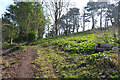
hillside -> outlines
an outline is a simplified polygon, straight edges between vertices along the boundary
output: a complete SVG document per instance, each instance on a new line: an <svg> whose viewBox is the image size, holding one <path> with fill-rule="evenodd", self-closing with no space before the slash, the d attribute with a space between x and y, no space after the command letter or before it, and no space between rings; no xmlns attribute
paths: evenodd
<svg viewBox="0 0 120 80"><path fill-rule="evenodd" d="M100 31L96 33L93 32L93 30L91 31L82 32L78 33L70 34L67 36L62 35L60 36L54 37L50 37L38 40L32 43L30 44L32 45L19 44L18 49L19 50L13 49L17 47L15 46L11 47L13 48L8 48L8 52L11 54L7 54L3 56L3 69L4 67L3 73L4 71L3 75L4 79L6 77L10 78L11 77L24 78L28 77L29 78L74 78L113 78L117 79L120 78L119 74L120 70L119 66L120 62L119 63L120 59L119 57L120 51L116 49L114 49L109 51L99 52L98 53L94 51L95 44L98 43L105 43L117 45L113 36L113 32L110 32L110 30L103 32ZM24 76L26 73L22 71L18 72L17 67L21 67L19 66L14 66L19 64L29 66L31 66L31 68L26 68L24 69L27 71L30 69L32 75L29 75L30 73L28 72L28 76ZM16 76L20 74L23 74L23 76ZM13 72L15 72L16 75L15 76ZM26 54L26 56L25 56L22 54ZM23 57L27 59L22 59ZM22 66L21 68L22 68L26 66ZM27 54L28 52L28 56L27 58ZM34 57L32 58L29 57ZM26 64L25 62L26 60ZM28 65L27 63L28 61ZM7 76L6 74L7 72Z"/></svg>

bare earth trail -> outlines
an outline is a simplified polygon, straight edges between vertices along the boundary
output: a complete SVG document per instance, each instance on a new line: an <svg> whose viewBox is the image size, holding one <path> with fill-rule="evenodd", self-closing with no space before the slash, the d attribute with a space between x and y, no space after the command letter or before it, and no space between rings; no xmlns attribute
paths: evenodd
<svg viewBox="0 0 120 80"><path fill-rule="evenodd" d="M31 47L27 47L27 51L18 53L14 56L15 59L16 60L19 62L15 64L10 64L10 66L2 71L2 77L5 78L33 78L34 74L34 71L32 67L33 66L32 61L33 61L35 57L35 52L37 52L33 49L36 47L33 46L29 46ZM13 56L9 56L11 55L7 56L9 55L5 56L5 58L4 57L3 55L3 60L6 59L5 60L9 57L12 57L11 58L11 59L9 58L9 61L13 58ZM3 52L4 54L4 51Z"/></svg>

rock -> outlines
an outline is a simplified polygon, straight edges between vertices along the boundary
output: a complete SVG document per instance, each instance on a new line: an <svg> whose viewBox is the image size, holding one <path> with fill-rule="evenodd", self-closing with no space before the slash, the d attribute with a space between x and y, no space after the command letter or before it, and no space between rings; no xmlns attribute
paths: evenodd
<svg viewBox="0 0 120 80"><path fill-rule="evenodd" d="M94 51L97 52L101 52L105 51L114 50L115 49L120 50L120 48L118 46L110 44L104 43L97 43L94 48Z"/></svg>

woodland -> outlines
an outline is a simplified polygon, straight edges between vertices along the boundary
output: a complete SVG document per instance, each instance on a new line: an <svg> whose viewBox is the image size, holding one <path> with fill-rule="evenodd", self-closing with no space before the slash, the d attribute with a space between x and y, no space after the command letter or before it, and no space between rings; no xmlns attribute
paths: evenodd
<svg viewBox="0 0 120 80"><path fill-rule="evenodd" d="M2 15L2 72L2 78L30 78L39 79L60 78L64 79L79 78L89 78L106 79L111 78L116 80L120 80L120 1L115 1L115 3L107 2L100 2L100 0L96 2L90 0L86 5L84 5L82 10L76 7L71 7L70 1L58 0L48 0L50 1L30 2L14 2L14 4L11 4Z"/></svg>

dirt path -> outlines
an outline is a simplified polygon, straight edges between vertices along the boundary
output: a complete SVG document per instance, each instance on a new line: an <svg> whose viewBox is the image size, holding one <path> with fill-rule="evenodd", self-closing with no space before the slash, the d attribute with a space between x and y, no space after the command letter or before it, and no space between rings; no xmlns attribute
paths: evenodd
<svg viewBox="0 0 120 80"><path fill-rule="evenodd" d="M36 47L31 46L33 47L29 47L28 46L27 51L21 53L21 52L15 54L17 55L11 56L10 55L8 56L9 55L5 56L5 58L4 57L2 58L6 59L9 57L12 57L8 59L10 60L7 61L11 62L9 61L14 58L14 59L18 61L18 63L14 64L10 64L10 66L8 68L4 69L3 69L2 73L2 77L5 78L33 78L34 74L34 72L32 71L34 71L32 67L33 66L32 62L34 59L35 52L34 48Z"/></svg>

